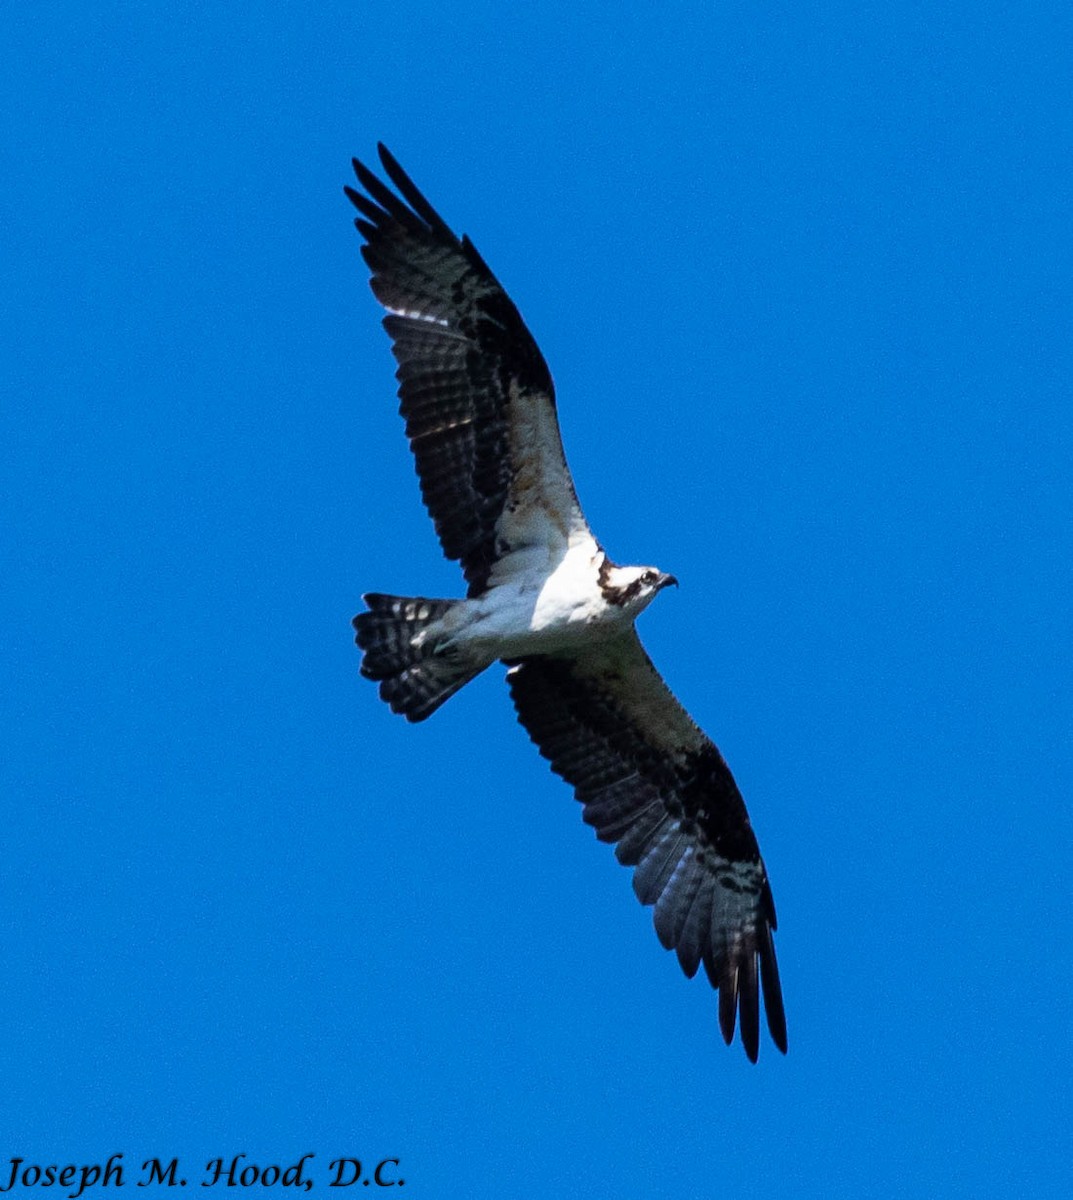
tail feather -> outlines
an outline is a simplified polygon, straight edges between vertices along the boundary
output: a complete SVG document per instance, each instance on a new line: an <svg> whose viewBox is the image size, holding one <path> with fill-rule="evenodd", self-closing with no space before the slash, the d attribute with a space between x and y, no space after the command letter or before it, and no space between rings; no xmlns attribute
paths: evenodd
<svg viewBox="0 0 1073 1200"><path fill-rule="evenodd" d="M424 720L467 682L482 670L486 664L475 664L443 649L431 628L455 605L465 602L369 593L362 597L369 609L353 618L357 644L364 652L360 673L380 683L379 694L392 710L415 722Z"/></svg>

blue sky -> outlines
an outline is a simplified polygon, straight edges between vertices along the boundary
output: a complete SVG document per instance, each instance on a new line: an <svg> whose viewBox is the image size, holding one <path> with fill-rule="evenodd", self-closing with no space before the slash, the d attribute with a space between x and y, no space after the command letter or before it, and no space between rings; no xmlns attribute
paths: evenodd
<svg viewBox="0 0 1073 1200"><path fill-rule="evenodd" d="M43 1163L181 1155L194 1181L217 1155L284 1164L312 1151L322 1197L330 1157L401 1158L410 1196L1052 1196L1068 1185L1071 946L1070 677L1073 19L1067 5L670 3L615 15L602 5L411 5L47 5L4 10L0 217L4 579L0 590L3 837L0 1154ZM468 232L513 295L553 368L568 454L590 522L617 561L655 561L682 581L642 618L644 642L678 694L726 754L747 799L775 888L791 1054L763 1045L757 1067L719 1040L713 994L661 950L628 880L518 727L494 670L417 729L393 717L359 676L349 623L363 590L461 594L422 509L394 398L393 367L342 192L352 153L371 159L382 138L454 227Z"/></svg>

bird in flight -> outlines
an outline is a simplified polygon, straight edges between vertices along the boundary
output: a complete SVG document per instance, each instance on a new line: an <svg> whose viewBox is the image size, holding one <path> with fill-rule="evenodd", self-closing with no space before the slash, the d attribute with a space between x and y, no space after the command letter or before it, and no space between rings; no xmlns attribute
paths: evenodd
<svg viewBox="0 0 1073 1200"><path fill-rule="evenodd" d="M371 593L362 597L368 609L354 618L363 675L378 682L381 698L410 721L422 721L475 676L501 660L518 718L554 771L574 787L585 820L633 872L633 887L642 904L653 905L656 934L691 979L702 965L717 995L721 1035L729 1045L737 1022L748 1059L758 1059L761 991L770 1037L781 1051L787 1048L786 1022L772 934L777 921L768 878L740 791L717 747L691 719L647 658L634 623L661 590L678 581L654 566L617 566L596 539L581 510L561 444L552 379L543 356L510 298L467 236L457 237L382 144L379 160L391 187L357 159L352 163L362 190L344 189L360 215L355 222L397 363L398 397L424 500L447 558L459 561L468 585L466 599L434 599Z"/></svg>

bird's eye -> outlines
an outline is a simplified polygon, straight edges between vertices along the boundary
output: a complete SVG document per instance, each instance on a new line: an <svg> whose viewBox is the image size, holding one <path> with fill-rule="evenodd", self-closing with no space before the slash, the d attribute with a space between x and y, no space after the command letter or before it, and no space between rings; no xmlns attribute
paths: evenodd
<svg viewBox="0 0 1073 1200"><path fill-rule="evenodd" d="M656 578L656 573L651 570L645 570L642 575L642 582L645 584L651 584L655 582Z"/></svg>

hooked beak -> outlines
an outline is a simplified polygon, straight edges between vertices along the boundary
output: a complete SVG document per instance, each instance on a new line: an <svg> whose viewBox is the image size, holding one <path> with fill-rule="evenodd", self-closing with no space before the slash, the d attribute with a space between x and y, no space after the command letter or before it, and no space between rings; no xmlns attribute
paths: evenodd
<svg viewBox="0 0 1073 1200"><path fill-rule="evenodd" d="M674 575L666 573L661 573L658 581L658 585L660 590L668 586L679 587L679 582Z"/></svg>

